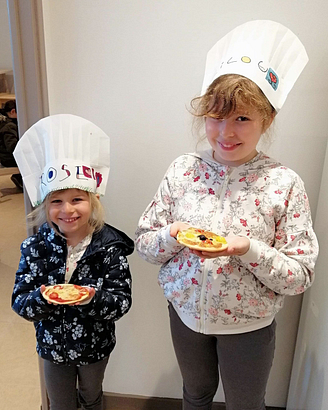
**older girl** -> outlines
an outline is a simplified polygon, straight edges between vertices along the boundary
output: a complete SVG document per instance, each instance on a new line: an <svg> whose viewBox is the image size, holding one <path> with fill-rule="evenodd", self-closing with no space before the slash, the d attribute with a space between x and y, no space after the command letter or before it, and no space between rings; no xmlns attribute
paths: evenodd
<svg viewBox="0 0 328 410"><path fill-rule="evenodd" d="M273 22L251 22L239 27L209 55L203 95L193 101L194 115L204 122L206 135L211 148L205 151L182 155L171 164L154 198L140 219L136 235L136 247L141 257L152 263L161 264L159 282L168 301L173 344L183 379L183 409L188 410L207 410L212 408L212 402L219 384L219 367L224 390L227 410L265 410L264 396L274 354L276 321L274 316L282 308L285 295L296 295L305 291L313 282L318 246L313 230L308 200L302 180L297 174L263 153L257 151L257 145L262 135L268 130L289 89L274 89L278 80L283 87L283 74L275 67L262 72L270 63L268 55L274 55L270 47L277 47L278 41L271 41L272 34L280 30L296 38L285 27ZM215 232L227 238L228 250L214 253L194 251L177 243L176 234L190 225ZM289 60L286 41L280 43L279 58ZM261 57L260 69L257 61L248 55ZM288 62L281 61L281 67L288 67ZM261 46L264 38L267 46Z"/></svg>

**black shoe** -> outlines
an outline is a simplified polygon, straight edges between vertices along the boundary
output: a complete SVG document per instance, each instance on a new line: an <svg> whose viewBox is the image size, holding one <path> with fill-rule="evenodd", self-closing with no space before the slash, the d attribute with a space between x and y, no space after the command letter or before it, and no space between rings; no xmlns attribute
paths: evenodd
<svg viewBox="0 0 328 410"><path fill-rule="evenodd" d="M13 174L11 177L12 182L16 185L16 187L20 189L22 191L23 191L23 187L22 178L20 174Z"/></svg>

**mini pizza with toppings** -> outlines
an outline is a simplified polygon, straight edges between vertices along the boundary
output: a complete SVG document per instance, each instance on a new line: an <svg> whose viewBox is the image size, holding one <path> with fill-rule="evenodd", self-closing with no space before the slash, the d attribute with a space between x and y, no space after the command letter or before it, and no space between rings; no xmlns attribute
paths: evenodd
<svg viewBox="0 0 328 410"><path fill-rule="evenodd" d="M216 234L212 232L196 228L191 227L187 229L177 233L177 241L181 244L186 246L192 249L200 251L213 252L223 251L223 250L227 249L228 245L225 238Z"/></svg>
<svg viewBox="0 0 328 410"><path fill-rule="evenodd" d="M43 293L43 297L50 302L61 304L71 304L75 303L80 302L88 298L89 294L89 290L85 287L73 284L57 284L59 285L47 286Z"/></svg>

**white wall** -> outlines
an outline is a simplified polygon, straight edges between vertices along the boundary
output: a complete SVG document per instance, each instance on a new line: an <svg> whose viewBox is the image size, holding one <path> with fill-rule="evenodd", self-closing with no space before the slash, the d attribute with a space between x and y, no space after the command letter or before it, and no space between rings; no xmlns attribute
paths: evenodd
<svg viewBox="0 0 328 410"><path fill-rule="evenodd" d="M0 70L12 70L13 66L11 45L10 38L9 24L7 8L7 0L0 0ZM7 73L6 78L9 93L14 93L14 81L12 73ZM0 93L6 91L4 87L6 85L0 80Z"/></svg>
<svg viewBox="0 0 328 410"><path fill-rule="evenodd" d="M9 24L8 19L7 4L7 0L0 0L0 37L1 43L0 41L1 46L0 51L0 69L12 69L12 58L10 40Z"/></svg>
<svg viewBox="0 0 328 410"><path fill-rule="evenodd" d="M328 408L328 392L327 388L328 368L328 355L327 351L328 335L328 301L327 294L328 284L327 267L328 227L327 209L328 197L328 147L327 145L326 157L317 211L315 227L321 248L321 252L317 263L316 274L316 280L310 290L305 294L300 323L297 344L295 352L295 363L292 373L287 410L324 410Z"/></svg>
<svg viewBox="0 0 328 410"><path fill-rule="evenodd" d="M296 0L271 2L240 0L233 2L226 0L115 0L111 1L103 0L43 0L44 8L46 52L51 114L67 112L79 115L93 121L111 136L111 175L107 193L103 202L108 211L107 220L133 237L138 219L155 192L164 173L171 161L180 154L194 149L195 139L191 134L191 118L186 109L190 100L200 92L207 50L222 36L237 25L252 19L271 19L281 22L299 35L309 54L310 61L276 121L276 139L269 153L298 172L304 179L314 214L316 208L327 136L326 128L327 82L322 82L328 62L326 38L328 31L325 18L328 14L328 4L323 0L313 2ZM135 254L130 259L134 281L133 287L134 303L131 312L118 323L118 343L107 370L104 385L106 391L151 396L181 397L181 379L170 340L166 303L157 282L158 267L147 264ZM301 297L287 298L285 309L277 316L278 328L276 357L267 392L267 405L284 406L286 401L300 307ZM220 389L215 400L223 401L223 393Z"/></svg>

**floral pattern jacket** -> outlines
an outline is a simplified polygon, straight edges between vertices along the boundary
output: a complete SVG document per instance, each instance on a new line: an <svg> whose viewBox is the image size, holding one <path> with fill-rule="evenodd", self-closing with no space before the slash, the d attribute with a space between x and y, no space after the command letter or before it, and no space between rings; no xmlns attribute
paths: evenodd
<svg viewBox="0 0 328 410"><path fill-rule="evenodd" d="M278 311L282 308L285 295L296 295L305 291L313 283L315 262L318 254L318 243L313 231L309 204L302 180L296 173L278 163L261 152L249 162L235 168L220 164L212 159L212 150L182 155L171 164L154 198L141 217L136 234L136 248L141 257L154 264L160 264L159 283L166 297L170 301L184 323L194 331L210 334L223 334L240 333L257 329L270 324ZM201 259L179 244L169 235L170 225L175 221L186 222L193 226L213 231L225 237L233 235L244 235L251 239L250 250L243 256L220 257L213 259Z"/></svg>
<svg viewBox="0 0 328 410"><path fill-rule="evenodd" d="M77 306L57 305L49 304L43 297L40 291L40 286L64 283L67 252L66 241L45 223L36 234L26 239L21 246L21 258L16 276L15 284L12 297L12 309L23 318L34 322L36 333L38 354L43 358L58 364L68 364L83 365L96 362L109 356L115 345L115 321L122 317L131 308L131 277L126 256L132 253L134 248L133 242L128 236L109 225L105 225L101 231L94 234L92 240L81 259L79 260L71 278L70 283L90 286L96 289L95 295L89 304Z"/></svg>

